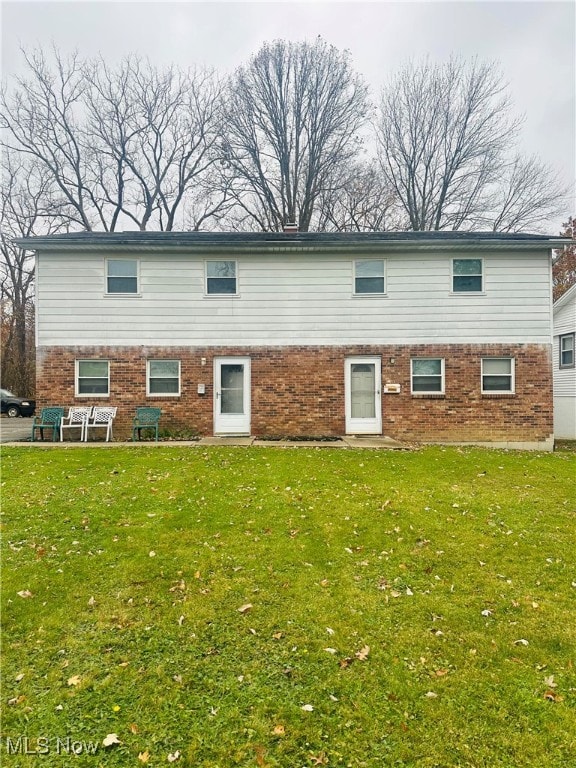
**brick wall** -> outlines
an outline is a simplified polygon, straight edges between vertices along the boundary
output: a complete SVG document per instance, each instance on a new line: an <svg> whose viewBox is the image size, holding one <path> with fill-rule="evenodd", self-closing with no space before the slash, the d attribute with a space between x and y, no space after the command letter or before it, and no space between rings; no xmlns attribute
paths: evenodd
<svg viewBox="0 0 576 768"><path fill-rule="evenodd" d="M546 345L442 345L438 344L329 347L222 347L218 348L70 347L39 348L37 359L37 408L47 405L106 404L119 406L114 428L115 438L128 437L135 406L154 405L162 408L161 427L174 430L187 429L205 435L213 434L213 359L218 356L245 356L251 358L252 380L252 434L258 436L333 436L345 433L344 363L346 356L369 355L382 357L382 383L400 383L401 394L382 394L383 434L402 440L456 442L460 441L541 442L550 438L553 428L551 349ZM95 396L75 398L75 359L110 359L110 396L106 399ZM179 359L181 363L181 397L146 397L146 360L150 359ZM439 357L445 359L445 392L443 396L411 395L410 362L411 357ZM480 377L481 357L513 357L515 361L515 395L482 395ZM199 383L204 383L206 394L200 396L196 390Z"/></svg>

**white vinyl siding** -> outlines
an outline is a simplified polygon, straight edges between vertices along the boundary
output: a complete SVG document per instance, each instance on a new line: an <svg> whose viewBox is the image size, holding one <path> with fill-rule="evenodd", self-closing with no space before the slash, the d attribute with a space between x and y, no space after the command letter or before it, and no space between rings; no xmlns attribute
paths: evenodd
<svg viewBox="0 0 576 768"><path fill-rule="evenodd" d="M76 360L75 367L75 396L105 397L109 397L110 387L110 368L109 361L105 360L85 360Z"/></svg>
<svg viewBox="0 0 576 768"><path fill-rule="evenodd" d="M147 360L147 396L180 396L180 360Z"/></svg>
<svg viewBox="0 0 576 768"><path fill-rule="evenodd" d="M37 301L39 346L60 345L169 346L220 345L314 345L428 343L524 343L551 344L549 256L546 251L511 254L501 251L483 255L485 295L450 293L451 253L397 253L386 254L386 296L365 296L359 301L351 291L351 255L303 252L238 255L236 275L241 275L241 295L206 295L206 253L147 253L139 255L141 298L136 302L129 297L106 295L102 255L86 253L40 253L38 257Z"/></svg>
<svg viewBox="0 0 576 768"><path fill-rule="evenodd" d="M573 287L567 295L561 298L554 308L553 366L554 392L554 397L576 398L576 367L562 366L560 357L561 339L576 334L576 287Z"/></svg>

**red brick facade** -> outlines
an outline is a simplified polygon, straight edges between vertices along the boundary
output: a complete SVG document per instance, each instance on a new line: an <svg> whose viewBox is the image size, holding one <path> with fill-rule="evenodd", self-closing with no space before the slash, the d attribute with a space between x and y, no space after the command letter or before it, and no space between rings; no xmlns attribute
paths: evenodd
<svg viewBox="0 0 576 768"><path fill-rule="evenodd" d="M550 439L553 429L551 350L548 345L443 345L439 344L323 347L168 347L46 347L38 349L37 398L38 407L49 405L106 404L119 406L114 428L115 439L128 437L136 405L154 405L162 408L161 428L173 430L192 430L201 435L213 435L213 359L222 356L244 356L251 358L251 433L256 436L335 436L345 434L345 359L350 356L381 356L383 384L401 384L400 394L382 394L383 435L401 440L435 442L542 442ZM146 397L146 360L163 358L181 360L181 395L177 397ZM75 363L76 359L108 359L110 363L110 397L75 397ZM445 362L445 395L411 395L410 359L415 357L443 358ZM515 361L515 393L507 395L482 395L481 390L481 361L482 357L512 357ZM198 394L198 384L205 384L205 395Z"/></svg>

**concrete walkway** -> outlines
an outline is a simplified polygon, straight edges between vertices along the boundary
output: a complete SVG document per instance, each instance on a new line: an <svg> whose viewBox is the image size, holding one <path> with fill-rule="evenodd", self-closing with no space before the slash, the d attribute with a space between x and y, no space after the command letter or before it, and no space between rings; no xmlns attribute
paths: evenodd
<svg viewBox="0 0 576 768"><path fill-rule="evenodd" d="M279 448L325 448L342 449L361 448L407 450L411 447L387 437L369 436L364 437L352 436L344 436L335 440L317 441L305 440L301 441L291 440L260 440L254 437L207 437L194 441L182 441L172 440L155 442L151 441L134 442L130 441L123 442L119 441L110 442L96 441L87 443L67 441L63 442L54 442L50 440L30 442L29 437L31 432L27 431L25 436L13 438L10 442L3 440L3 447L21 447L26 446L42 448L81 447L163 447L248 446Z"/></svg>

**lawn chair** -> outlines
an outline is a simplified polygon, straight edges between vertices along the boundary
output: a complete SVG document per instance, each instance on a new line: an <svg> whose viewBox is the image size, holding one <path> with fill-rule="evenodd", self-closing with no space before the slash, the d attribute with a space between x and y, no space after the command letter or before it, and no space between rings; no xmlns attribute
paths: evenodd
<svg viewBox="0 0 576 768"><path fill-rule="evenodd" d="M60 441L63 442L63 438L64 430L72 428L76 429L80 428L80 441L84 441L85 435L85 431L88 420L92 414L92 406L74 406L69 408L67 417L62 420L60 427Z"/></svg>
<svg viewBox="0 0 576 768"><path fill-rule="evenodd" d="M101 428L106 430L106 442L110 441L112 437L112 424L117 412L117 407L103 406L95 406L93 409L92 416L86 423L84 435L84 440L87 441L89 434L89 430Z"/></svg>
<svg viewBox="0 0 576 768"><path fill-rule="evenodd" d="M161 409L156 407L136 407L136 415L133 421L132 436L132 441L134 441L137 432L139 441L141 438L141 431L145 429L151 429L155 431L155 441L158 442L158 427L161 414Z"/></svg>
<svg viewBox="0 0 576 768"><path fill-rule="evenodd" d="M35 442L35 430L39 428L41 440L44 441L44 429L52 429L52 440L55 441L59 438L61 421L64 415L64 407L46 407L41 410L41 415L33 418L31 441Z"/></svg>

